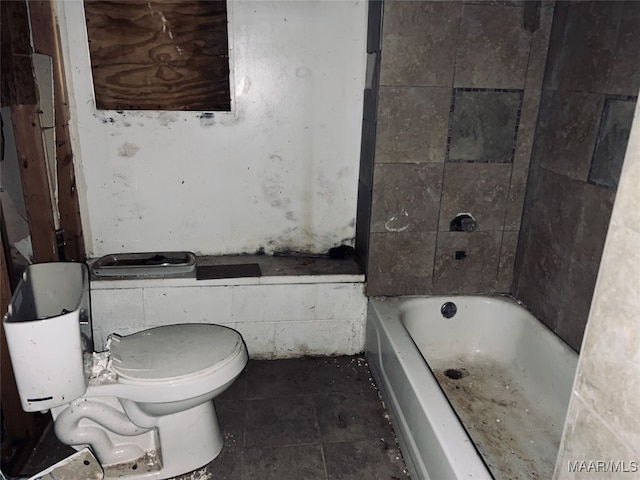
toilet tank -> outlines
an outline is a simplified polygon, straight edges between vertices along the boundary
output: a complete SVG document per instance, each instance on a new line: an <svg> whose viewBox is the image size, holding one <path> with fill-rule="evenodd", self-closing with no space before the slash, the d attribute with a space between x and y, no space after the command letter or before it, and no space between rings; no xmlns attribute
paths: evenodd
<svg viewBox="0 0 640 480"><path fill-rule="evenodd" d="M9 352L23 409L28 412L43 411L69 402L83 395L86 391L88 380L84 367L83 352L92 352L89 286L89 271L84 263L55 262L30 265L25 271L12 298L8 311L3 320Z"/></svg>

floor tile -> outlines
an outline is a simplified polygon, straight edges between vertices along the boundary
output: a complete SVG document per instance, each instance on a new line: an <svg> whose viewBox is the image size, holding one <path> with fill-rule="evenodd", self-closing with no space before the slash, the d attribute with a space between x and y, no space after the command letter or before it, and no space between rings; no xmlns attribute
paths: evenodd
<svg viewBox="0 0 640 480"><path fill-rule="evenodd" d="M385 417L385 413L381 403L377 396L354 395L338 394L327 394L314 396L314 400L320 428L320 437L323 442L334 442L355 441L376 438L384 438L388 440L392 440L388 422Z"/></svg>
<svg viewBox="0 0 640 480"><path fill-rule="evenodd" d="M235 382L221 394L217 398L223 400L242 399L246 399L247 389L247 373L248 367L245 368Z"/></svg>
<svg viewBox="0 0 640 480"><path fill-rule="evenodd" d="M245 433L245 447L264 446L277 446L310 443L318 443L319 435L317 421L311 397L307 396L291 396L246 401L247 405Z"/></svg>
<svg viewBox="0 0 640 480"><path fill-rule="evenodd" d="M224 437L224 449L242 449L244 446L244 432L246 420L246 416L247 402L243 400L216 400L214 404L218 418L219 424Z"/></svg>
<svg viewBox="0 0 640 480"><path fill-rule="evenodd" d="M314 393L311 391L313 379L309 379L308 368L308 362L302 362L298 359L285 359L281 360L274 360L254 361L250 362L247 368L247 397L252 399L305 394Z"/></svg>
<svg viewBox="0 0 640 480"><path fill-rule="evenodd" d="M320 445L304 445L300 446L258 448L246 449L244 453L244 470L243 480L320 480L326 478L325 469Z"/></svg>
<svg viewBox="0 0 640 480"><path fill-rule="evenodd" d="M365 360L363 356L339 356L335 357L310 359L308 361L308 372L311 377L312 386L309 387L313 393L364 393L368 392L377 394L377 390L373 381Z"/></svg>
<svg viewBox="0 0 640 480"><path fill-rule="evenodd" d="M408 479L400 452L396 444L377 439L356 442L324 444L324 449L328 478L334 480L393 480Z"/></svg>

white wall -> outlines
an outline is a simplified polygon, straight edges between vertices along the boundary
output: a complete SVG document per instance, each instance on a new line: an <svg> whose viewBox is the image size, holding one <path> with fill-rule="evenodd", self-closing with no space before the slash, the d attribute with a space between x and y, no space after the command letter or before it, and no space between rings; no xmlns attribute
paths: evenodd
<svg viewBox="0 0 640 480"><path fill-rule="evenodd" d="M215 113L213 118L202 118L202 112L98 111L95 106L82 1L68 0L57 4L70 101L75 158L83 226L88 255L93 257L114 252L160 250L190 250L201 255L252 252L262 246L268 253L281 248L323 251L339 243L354 240L365 61L367 1L252 1L230 0L228 4L234 110L231 114Z"/></svg>

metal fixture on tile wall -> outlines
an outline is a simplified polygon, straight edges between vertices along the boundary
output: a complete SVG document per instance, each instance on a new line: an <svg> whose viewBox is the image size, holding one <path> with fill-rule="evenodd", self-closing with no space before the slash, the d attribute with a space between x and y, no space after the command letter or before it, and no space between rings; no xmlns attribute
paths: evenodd
<svg viewBox="0 0 640 480"><path fill-rule="evenodd" d="M471 214L467 213L459 213L455 218L451 220L450 225L450 231L458 231L472 233L477 229L478 225L476 220Z"/></svg>

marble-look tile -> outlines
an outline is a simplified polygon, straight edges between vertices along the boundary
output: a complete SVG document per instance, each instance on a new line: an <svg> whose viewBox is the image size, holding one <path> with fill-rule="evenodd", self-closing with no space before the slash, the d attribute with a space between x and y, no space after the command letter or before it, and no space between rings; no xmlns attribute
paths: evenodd
<svg viewBox="0 0 640 480"><path fill-rule="evenodd" d="M453 77L457 36L461 6L460 2L435 2L390 0L384 2L381 85L408 85L451 86Z"/></svg>
<svg viewBox="0 0 640 480"><path fill-rule="evenodd" d="M528 163L514 163L512 171L511 178L507 200L504 227L505 230L519 231L521 225L524 203L527 191L527 186L529 171L529 167Z"/></svg>
<svg viewBox="0 0 640 480"><path fill-rule="evenodd" d="M424 232L437 230L438 213L442 183L442 176L443 164L381 164L375 166L372 208L371 232Z"/></svg>
<svg viewBox="0 0 640 480"><path fill-rule="evenodd" d="M462 163L447 163L445 167L440 212L439 231L449 231L451 221L458 213L469 213L476 219L478 226L478 231L485 231L502 230L505 216L505 210L512 166L508 164Z"/></svg>
<svg viewBox="0 0 640 480"><path fill-rule="evenodd" d="M638 327L638 312L640 308L640 281L638 275L640 268L640 234L620 225L612 224L608 236L591 311L587 334L583 345L579 377L575 387L588 405L602 413L611 429L629 445L640 445L640 418L636 414L640 409L640 331Z"/></svg>
<svg viewBox="0 0 640 480"><path fill-rule="evenodd" d="M625 95L638 95L638 90L640 87L640 50L638 46L640 43L640 2L634 1L626 1L623 5L622 17L620 22L614 60L607 81L606 92L611 93Z"/></svg>
<svg viewBox="0 0 640 480"><path fill-rule="evenodd" d="M542 91L539 119L534 151L535 161L545 168L560 174L586 182L597 136L603 105L603 96L594 94L559 91Z"/></svg>
<svg viewBox="0 0 640 480"><path fill-rule="evenodd" d="M573 257L574 262L585 266L596 272L600 266L602 254L614 204L615 193L611 191L586 183L582 188L582 194L575 201L580 203L580 212L573 243Z"/></svg>
<svg viewBox="0 0 640 480"><path fill-rule="evenodd" d="M536 130L541 98L541 94L540 90L526 89L523 94L522 105L518 127L516 146L513 163L528 164L530 163L533 144L536 137Z"/></svg>
<svg viewBox="0 0 640 480"><path fill-rule="evenodd" d="M512 162L514 152L518 119L522 96L521 92L485 91L474 91L455 89L452 110L449 123L450 131L450 141L447 161L468 161L506 163Z"/></svg>
<svg viewBox="0 0 640 480"><path fill-rule="evenodd" d="M558 316L558 307L563 301L561 272L568 267L569 263L567 256L555 251L552 245L525 236L525 238L520 240L518 247L518 261L516 265L516 280L514 287L514 296L524 303L531 312L551 330L556 331Z"/></svg>
<svg viewBox="0 0 640 480"><path fill-rule="evenodd" d="M546 63L553 20L555 0L552 0L552 4L539 9L540 19L539 29L533 32L530 49L530 55L527 68L525 84L525 89L530 89L539 92L543 82Z"/></svg>
<svg viewBox="0 0 640 480"><path fill-rule="evenodd" d="M534 239L546 245L571 246L575 239L576 230L581 214L581 204L582 191L584 183L577 181L544 169L538 170L527 195L525 210L528 217L528 230Z"/></svg>
<svg viewBox="0 0 640 480"><path fill-rule="evenodd" d="M584 329L587 323L590 307L609 223L615 194L610 191L585 183L582 187L582 194L573 201L580 204L580 212L575 225L574 241L569 245L564 245L565 249L569 248L568 252L569 264L560 272L562 287L562 302L558 305L556 333L578 352L583 339Z"/></svg>
<svg viewBox="0 0 640 480"><path fill-rule="evenodd" d="M555 333L577 352L580 352L585 330L587 324L590 306L590 299L592 298L597 275L581 266L573 263L568 266L566 274L566 278L563 282L562 289L562 302L557 307Z"/></svg>
<svg viewBox="0 0 640 480"><path fill-rule="evenodd" d="M470 234L465 232L441 232L438 235L434 266L433 283L433 292L439 294L475 293L496 293L498 267L499 263L502 232L475 232ZM457 259L458 252L463 252L464 258Z"/></svg>
<svg viewBox="0 0 640 480"><path fill-rule="evenodd" d="M436 232L419 233L405 232L397 233L372 233L371 239L367 285L367 296L384 295L418 295L431 293L432 287L433 262L436 242Z"/></svg>
<svg viewBox="0 0 640 480"><path fill-rule="evenodd" d="M604 109L597 142L589 174L589 182L615 189L617 189L620 173L626 150L635 110L636 102L628 100L619 100L608 98L604 104Z"/></svg>
<svg viewBox="0 0 640 480"><path fill-rule="evenodd" d="M478 5L464 4L462 14L456 59L456 67L454 85L458 87L519 89L524 88L531 38L532 34L522 27L523 8L510 6Z"/></svg>
<svg viewBox="0 0 640 480"><path fill-rule="evenodd" d="M497 291L500 293L510 293L512 288L514 269L514 264L516 255L519 232L517 231L505 231L503 233L498 270L497 283Z"/></svg>
<svg viewBox="0 0 640 480"><path fill-rule="evenodd" d="M323 448L325 456L328 478L344 480L387 480L391 479L398 480L410 478L401 459L400 451L397 445L379 438L375 438L357 442L324 444Z"/></svg>
<svg viewBox="0 0 640 480"><path fill-rule="evenodd" d="M543 169L538 171L529 188L525 223L518 258L516 296L526 304L532 311L575 349L579 350L592 296L614 197L613 192L559 175Z"/></svg>
<svg viewBox="0 0 640 480"><path fill-rule="evenodd" d="M622 2L571 2L557 6L550 46L550 55L544 81L548 88L573 91L596 92L605 92L610 71L613 65L618 33L618 27L622 13Z"/></svg>
<svg viewBox="0 0 640 480"><path fill-rule="evenodd" d="M565 426L564 436L555 469L554 480L584 480L592 477L605 479L624 478L633 478L637 475L633 473L613 472L611 466L606 472L602 466L597 472L591 465L592 471L576 470L576 461L578 466L584 461L588 467L590 462L596 462L601 461L618 463L620 467L630 470L635 460L637 466L638 452L625 445L607 422L607 415L602 413L603 408L592 409L579 397L574 394L569 409Z"/></svg>
<svg viewBox="0 0 640 480"><path fill-rule="evenodd" d="M376 135L376 163L403 163L443 162L445 156L451 96L451 89L443 87L380 87L378 119Z"/></svg>

